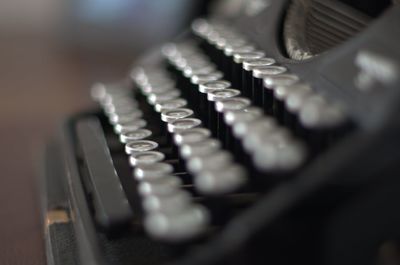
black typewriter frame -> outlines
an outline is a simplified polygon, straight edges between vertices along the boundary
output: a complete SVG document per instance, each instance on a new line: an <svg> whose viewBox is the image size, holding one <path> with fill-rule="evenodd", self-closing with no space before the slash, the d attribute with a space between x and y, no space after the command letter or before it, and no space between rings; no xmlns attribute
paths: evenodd
<svg viewBox="0 0 400 265"><path fill-rule="evenodd" d="M336 265L375 264L380 255L377 251L384 242L397 242L400 238L400 213L396 211L400 196L397 191L400 187L400 141L399 104L400 94L398 82L369 95L362 95L354 88L352 76L358 71L352 61L356 53L363 48L387 54L392 51L395 58L400 58L397 45L400 27L393 27L400 24L400 7L393 8L353 40L328 53L302 63L291 60L283 56L277 41L277 30L287 1L275 1L270 9L253 17L244 16L234 20L234 25L245 32L254 25L262 25L269 15L272 23L249 32L249 37L278 61L317 87L325 87L320 91L334 98L346 101L357 124L357 129L331 149L319 157L298 176L274 189L230 223L222 232L206 245L192 250L185 256L167 264L184 265L240 264L268 262L275 265L292 264L313 264ZM81 264L107 265L97 242L101 236L96 230L89 212L89 206L83 190L77 162L73 129L76 121L87 115L100 115L99 109L73 115L64 125L57 139L48 146L45 156L45 171L42 175L43 207L44 217L52 209L63 209L68 212L70 219L69 223L46 225L46 237L48 264L60 265ZM301 213L308 213L308 219L302 220ZM260 260L260 251L269 260ZM331 196L339 190L344 191L338 196ZM387 39L388 34L393 38Z"/></svg>

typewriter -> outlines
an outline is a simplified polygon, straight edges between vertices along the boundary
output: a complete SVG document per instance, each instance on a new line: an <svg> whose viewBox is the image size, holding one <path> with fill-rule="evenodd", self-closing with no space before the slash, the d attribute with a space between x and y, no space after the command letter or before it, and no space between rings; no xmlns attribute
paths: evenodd
<svg viewBox="0 0 400 265"><path fill-rule="evenodd" d="M208 16L197 18L177 37L144 54L134 64L126 79L110 84L95 83L91 90L92 97L98 104L98 108L72 116L65 124L59 138L47 146L45 173L43 179L45 229L48 264L123 265L127 264L212 265L222 264L323 265L400 264L400 7L395 1L319 0L251 0L214 3Z"/></svg>

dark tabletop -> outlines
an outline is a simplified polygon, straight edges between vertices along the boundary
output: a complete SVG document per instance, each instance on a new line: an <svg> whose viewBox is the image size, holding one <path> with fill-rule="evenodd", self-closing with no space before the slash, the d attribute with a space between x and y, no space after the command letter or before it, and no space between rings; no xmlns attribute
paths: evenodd
<svg viewBox="0 0 400 265"><path fill-rule="evenodd" d="M35 37L2 36L0 42L0 147L0 264L9 265L45 264L44 245L39 201L40 197L38 186L42 155L44 144L56 131L63 118L72 113L90 106L88 87L93 80L115 79L126 73L131 58L127 56L118 56L101 54L88 56L69 51L50 41Z"/></svg>

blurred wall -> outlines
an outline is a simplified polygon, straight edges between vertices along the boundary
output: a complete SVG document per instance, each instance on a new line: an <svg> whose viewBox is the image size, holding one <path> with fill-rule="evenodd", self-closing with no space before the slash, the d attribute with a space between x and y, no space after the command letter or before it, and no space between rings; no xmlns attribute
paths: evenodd
<svg viewBox="0 0 400 265"><path fill-rule="evenodd" d="M60 15L62 12L62 1L52 0L0 0L0 34L5 32L14 34L19 33L48 33L54 30L58 26Z"/></svg>

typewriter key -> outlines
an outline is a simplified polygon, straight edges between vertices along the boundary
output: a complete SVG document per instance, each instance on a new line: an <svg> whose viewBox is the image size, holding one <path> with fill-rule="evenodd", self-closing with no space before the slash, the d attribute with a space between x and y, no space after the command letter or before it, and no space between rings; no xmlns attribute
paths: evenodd
<svg viewBox="0 0 400 265"><path fill-rule="evenodd" d="M192 207L184 209L179 212L171 214L156 213L146 216L145 223L146 231L152 236L158 239L173 243L177 243L193 239L203 233L206 228L209 221L209 217L205 207L194 205Z"/></svg>
<svg viewBox="0 0 400 265"><path fill-rule="evenodd" d="M124 86L118 85L108 86L104 84L100 83L99 83L92 85L91 91L91 95L94 100L99 102L104 100L105 97L114 96L119 96L117 95L124 96L129 96L131 93L130 89Z"/></svg>
<svg viewBox="0 0 400 265"><path fill-rule="evenodd" d="M194 108L194 109L198 109L205 104L207 103L202 101L204 101L204 97L202 98L199 92L199 85L206 83L206 82L215 81L219 80L223 78L223 74L221 72L217 71L210 74L201 74L192 76L191 79L192 88L190 90L191 101Z"/></svg>
<svg viewBox="0 0 400 265"><path fill-rule="evenodd" d="M227 144L228 148L233 151L236 157L241 157L245 155L241 145L240 140L234 133L234 126L237 124L246 123L254 120L259 119L264 115L262 109L255 107L249 107L239 110L234 110L228 111L224 113L224 118L225 124L230 127L229 132L229 137L227 137L229 141Z"/></svg>
<svg viewBox="0 0 400 265"><path fill-rule="evenodd" d="M132 98L123 96L125 97L105 97L103 101L100 102L101 106L104 108L112 108L117 109L121 107L130 106L137 106L137 102Z"/></svg>
<svg viewBox="0 0 400 265"><path fill-rule="evenodd" d="M139 152L150 151L155 149L159 146L158 145L156 142L148 140L133 140L135 141L130 141L126 143L125 148L125 152L130 155L131 155L135 154Z"/></svg>
<svg viewBox="0 0 400 265"><path fill-rule="evenodd" d="M266 77L265 76L263 81L265 89L264 88L266 94L272 95L272 114L279 119L278 115L280 114L279 111L279 105L280 101L275 99L274 94L274 89L279 86L282 87L286 87L294 84L299 82L300 80L298 76L293 74L281 74L279 75L278 75Z"/></svg>
<svg viewBox="0 0 400 265"><path fill-rule="evenodd" d="M192 78L197 75L201 76L205 76L218 72L215 67L215 65L208 61L207 64L190 66L185 69L184 70L184 79L182 87L184 92L185 96L190 98L191 100L196 94L197 96L197 90L196 92L197 85L192 83ZM211 79L215 79L216 78L211 77Z"/></svg>
<svg viewBox="0 0 400 265"><path fill-rule="evenodd" d="M217 117L217 136L222 142L224 147L225 147L229 148L228 144L231 142L231 138L232 136L230 132L230 130L226 125L224 121L224 113L231 110L238 110L246 108L251 105L251 101L249 99L241 97L234 97L232 98L224 99L216 102L215 107L216 110L218 114Z"/></svg>
<svg viewBox="0 0 400 265"><path fill-rule="evenodd" d="M345 115L340 107L327 103L321 96L313 96L306 100L300 110L299 117L300 123L303 130L302 136L303 135L315 153L321 152L334 140L334 136L341 128L345 123Z"/></svg>
<svg viewBox="0 0 400 265"><path fill-rule="evenodd" d="M198 18L193 21L191 25L192 31L196 34L200 35L201 36L205 36L205 34L209 31L211 26L206 19L200 18Z"/></svg>
<svg viewBox="0 0 400 265"><path fill-rule="evenodd" d="M149 180L161 178L167 175L171 175L173 172L173 168L170 164L159 162L161 163L157 163L145 165L138 165L134 170L134 175L135 179L140 181L143 180Z"/></svg>
<svg viewBox="0 0 400 265"><path fill-rule="evenodd" d="M247 178L247 174L246 170L242 167L238 165L229 165L222 169L217 170L213 171L207 170L196 175L194 179L194 185L196 189L203 194L210 195L220 195L233 192L241 188L245 185Z"/></svg>
<svg viewBox="0 0 400 265"><path fill-rule="evenodd" d="M169 110L178 108L182 108L187 106L187 102L185 99L181 98L178 98L174 99L161 102L155 105L155 107L154 107L156 112L160 113L166 110Z"/></svg>
<svg viewBox="0 0 400 265"><path fill-rule="evenodd" d="M129 113L123 114L116 114L118 113L110 114L109 117L109 122L113 125L120 123L124 123L133 122L137 120L143 116L143 115L142 111L138 110L136 110Z"/></svg>
<svg viewBox="0 0 400 265"><path fill-rule="evenodd" d="M233 76L232 70L234 65L233 56L233 54L243 52L251 52L255 50L255 47L251 45L238 45L234 43L225 46L224 50L224 54L225 56L223 60L223 66L222 68L224 73L227 77L228 80L232 80Z"/></svg>
<svg viewBox="0 0 400 265"><path fill-rule="evenodd" d="M114 105L106 107L103 108L105 114L109 117L112 115L121 115L128 114L132 112L139 111L138 106L130 104L130 105L123 106L119 106L115 107Z"/></svg>
<svg viewBox="0 0 400 265"><path fill-rule="evenodd" d="M268 114L272 114L272 105L273 95L264 89L263 80L264 77L278 75L287 72L287 68L282 66L272 65L270 66L264 66L254 67L252 71L253 80L252 81L252 93L255 105L260 106L264 108Z"/></svg>
<svg viewBox="0 0 400 265"><path fill-rule="evenodd" d="M253 128L258 129L260 125L260 127L266 127L264 128L267 132L270 129L276 128L276 122L272 117L266 116L262 116L262 117L254 119L255 120L247 120L247 118L243 120L241 120L237 119L237 120L233 125L233 134L236 138L241 139L245 138L249 132L253 130Z"/></svg>
<svg viewBox="0 0 400 265"><path fill-rule="evenodd" d="M188 56L183 56L175 59L172 63L178 71L182 72L187 67L193 66L196 65L203 65L204 67L210 65L211 63L207 57L199 53L194 53Z"/></svg>
<svg viewBox="0 0 400 265"><path fill-rule="evenodd" d="M153 93L149 94L147 100L149 104L154 105L155 105L162 102L178 98L181 94L182 93L178 90L176 89L172 89L170 90L159 94L155 94Z"/></svg>
<svg viewBox="0 0 400 265"><path fill-rule="evenodd" d="M257 169L263 172L277 173L280 175L279 173L292 171L296 169L302 165L306 158L306 152L304 146L299 142L292 139L283 142L277 143L272 141L268 138L265 138L266 142L263 142L262 148L260 147L256 149L253 156L253 160L255 165Z"/></svg>
<svg viewBox="0 0 400 265"><path fill-rule="evenodd" d="M185 144L180 147L180 153L183 158L187 160L188 159L199 156L203 156L211 154L219 150L221 150L221 143L220 141L215 139L208 138L201 141Z"/></svg>
<svg viewBox="0 0 400 265"><path fill-rule="evenodd" d="M200 156L194 157L189 159L187 163L187 168L190 173L195 174L207 170L216 170L224 167L228 164L232 162L233 159L231 154L229 152L221 150L212 153L206 156Z"/></svg>
<svg viewBox="0 0 400 265"><path fill-rule="evenodd" d="M242 86L243 81L242 77L244 73L244 71L242 67L242 63L246 60L251 60L263 58L265 55L265 53L260 51L254 51L250 52L235 52L233 55L233 61L234 61L232 69L232 75L233 81L232 83L234 87L239 87L242 93L243 94L248 97L252 94L248 92L252 91Z"/></svg>
<svg viewBox="0 0 400 265"><path fill-rule="evenodd" d="M241 122L245 122L254 120L259 118L263 116L263 110L257 107L251 106L246 108L237 110L230 110L224 113L224 120L227 125L232 126L236 123Z"/></svg>
<svg viewBox="0 0 400 265"><path fill-rule="evenodd" d="M179 108L175 109L171 109L161 112L161 118L163 122L169 123L176 120L186 118L188 118L192 116L194 112L193 111L193 110L186 108Z"/></svg>
<svg viewBox="0 0 400 265"><path fill-rule="evenodd" d="M258 147L263 138L270 137L278 139L284 139L283 141L290 136L288 131L281 128L277 126L275 122L274 122L269 119L263 119L261 120L256 120L248 123L244 128L247 134L242 139L244 149L247 153L251 153L254 149Z"/></svg>
<svg viewBox="0 0 400 265"><path fill-rule="evenodd" d="M219 120L218 113L215 108L215 106L216 102L225 99L236 97L240 95L240 91L235 89L222 89L218 90L211 91L207 94L208 104L208 120L209 124L208 126L211 130L215 136L218 136L218 132Z"/></svg>
<svg viewBox="0 0 400 265"><path fill-rule="evenodd" d="M144 209L147 213L161 212L164 213L175 213L191 206L192 204L191 199L191 195L187 191L180 189L176 189L174 193L156 194L150 194L143 196L143 201L142 205ZM172 177L169 175L164 175L161 179ZM151 180L152 182L155 180ZM148 182L150 181L145 181Z"/></svg>
<svg viewBox="0 0 400 265"><path fill-rule="evenodd" d="M248 93L248 97L250 97L253 101L256 100L255 90L254 92L253 89L253 75L252 71L256 68L264 67L273 65L276 61L274 59L270 58L259 58L261 59L256 59L244 60L242 63L242 82L241 87L245 88ZM260 96L261 94L257 95Z"/></svg>
<svg viewBox="0 0 400 265"><path fill-rule="evenodd" d="M192 66L187 66L183 69L183 73L184 77L189 78L190 78L195 75L205 74L209 74L215 72L216 70L216 66L209 62L203 62L205 63L190 65Z"/></svg>
<svg viewBox="0 0 400 265"><path fill-rule="evenodd" d="M231 86L231 82L224 80L219 80L215 81L210 81L199 85L198 91L200 92L199 97L199 110L198 112L206 127L210 126L209 125L209 112L210 105L212 108L214 103L210 103L207 98L209 93L213 91L218 90L225 89Z"/></svg>
<svg viewBox="0 0 400 265"><path fill-rule="evenodd" d="M298 114L301 108L306 100L314 94L311 88L308 84L301 83L297 83L290 86L291 89L288 90L286 96L284 100L284 117L283 124L288 127L292 129L293 132L297 135L299 135L299 129L301 129L298 118Z"/></svg>
<svg viewBox="0 0 400 265"><path fill-rule="evenodd" d="M292 74L280 74L278 75L268 76L264 77L263 82L264 86L268 89L273 89L278 86L289 86L299 82L300 78L296 75Z"/></svg>
<svg viewBox="0 0 400 265"><path fill-rule="evenodd" d="M145 86L141 89L141 90L144 95L155 94L160 94L166 92L175 88L176 86L176 82L174 81L166 81L163 83L152 83Z"/></svg>
<svg viewBox="0 0 400 265"><path fill-rule="evenodd" d="M125 123L119 123L114 125L114 129L115 133L120 134L125 132L137 130L147 126L147 121L142 119L138 119L136 120L131 122Z"/></svg>
<svg viewBox="0 0 400 265"><path fill-rule="evenodd" d="M152 134L153 133L149 130L145 129L136 129L138 130L126 131L122 132L119 137L121 143L126 143L130 141L141 140L145 139L151 136Z"/></svg>
<svg viewBox="0 0 400 265"><path fill-rule="evenodd" d="M144 152L140 152L132 154L129 159L131 166L135 167L136 166L146 164L153 164L159 162L160 162L165 159L165 155L163 153L156 151L142 151Z"/></svg>
<svg viewBox="0 0 400 265"><path fill-rule="evenodd" d="M174 136L174 142L177 146L181 146L185 144L189 144L198 142L208 138L211 136L211 131L207 129L203 128L192 128L194 129L190 129L176 133Z"/></svg>
<svg viewBox="0 0 400 265"><path fill-rule="evenodd" d="M235 42L238 45L243 46L247 44L247 41L243 38L238 36L238 34L230 33L229 34L225 34L217 39L214 45L215 53L216 54L215 58L213 58L215 63L217 64L220 69L225 70L223 69L224 61L225 57L224 50L227 44Z"/></svg>
<svg viewBox="0 0 400 265"><path fill-rule="evenodd" d="M183 184L181 180L175 176L171 175L170 176L166 176L162 178L147 181L143 181L139 183L138 187L138 191L140 195L145 196L152 196L150 195L159 196L163 196L170 195L174 193L179 192L180 188Z"/></svg>
<svg viewBox="0 0 400 265"><path fill-rule="evenodd" d="M182 118L168 123L167 127L169 132L171 133L175 133L180 132L185 130L190 129L197 127L198 127L202 124L201 120L194 118Z"/></svg>

